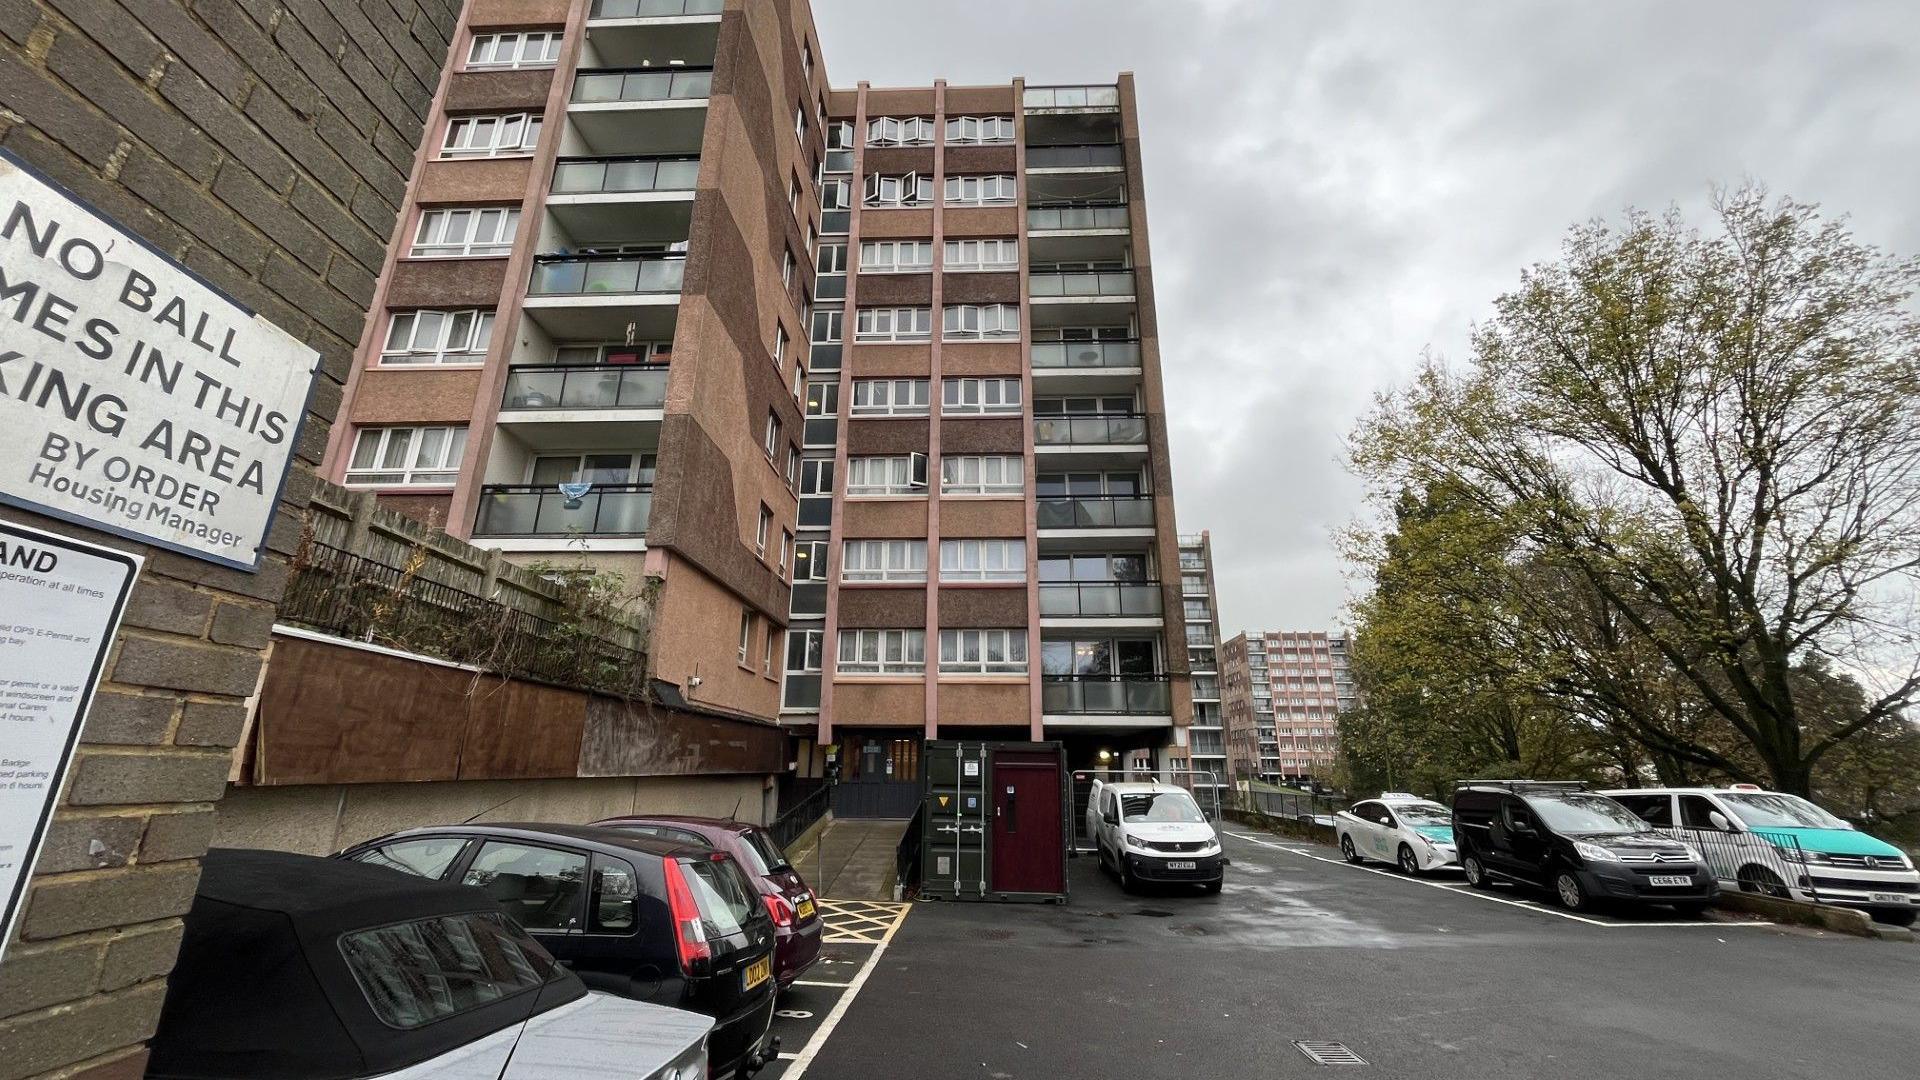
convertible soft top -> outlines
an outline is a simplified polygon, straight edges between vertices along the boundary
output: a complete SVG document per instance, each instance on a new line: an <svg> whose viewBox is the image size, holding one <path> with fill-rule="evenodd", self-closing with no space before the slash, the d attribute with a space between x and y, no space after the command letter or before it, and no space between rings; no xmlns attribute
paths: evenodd
<svg viewBox="0 0 1920 1080"><path fill-rule="evenodd" d="M151 1052L148 1077L181 1080L346 1080L403 1069L585 995L585 987L523 934L524 949L546 982L412 1028L382 1023L350 970L339 941L348 933L447 915L478 914L505 917L481 890L427 880L379 866L279 852L217 849L208 853Z"/></svg>

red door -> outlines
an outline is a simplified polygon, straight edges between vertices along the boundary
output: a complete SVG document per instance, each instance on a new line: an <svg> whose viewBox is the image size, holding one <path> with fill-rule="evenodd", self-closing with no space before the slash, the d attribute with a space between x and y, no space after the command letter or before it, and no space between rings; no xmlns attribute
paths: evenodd
<svg viewBox="0 0 1920 1080"><path fill-rule="evenodd" d="M992 891L1004 893L1058 893L1063 891L1064 855L1061 816L1061 778L1059 757L1045 752L1021 751L995 751L993 763L994 807L992 858Z"/></svg>

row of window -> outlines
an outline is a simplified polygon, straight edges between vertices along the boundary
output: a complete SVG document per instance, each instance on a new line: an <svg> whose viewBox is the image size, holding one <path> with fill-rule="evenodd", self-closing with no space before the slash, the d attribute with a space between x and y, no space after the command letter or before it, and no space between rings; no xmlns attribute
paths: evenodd
<svg viewBox="0 0 1920 1080"><path fill-rule="evenodd" d="M942 379L943 415L970 415L1019 414L1022 403L1022 383L1016 377L954 377ZM849 414L858 417L893 416L923 416L929 414L930 379L920 378L854 379ZM838 414L839 384L831 382L810 383L804 408L809 417L830 417Z"/></svg>
<svg viewBox="0 0 1920 1080"><path fill-rule="evenodd" d="M1024 539L957 539L940 541L940 581L1017 582L1026 581L1026 559ZM842 580L864 582L924 582L927 577L927 542L923 539L846 540L843 547Z"/></svg>
<svg viewBox="0 0 1920 1080"><path fill-rule="evenodd" d="M939 631L939 670L944 673L1023 674L1028 670L1028 643L1025 629L949 629ZM925 671L925 630L916 629L851 629L838 632L837 671L846 674L918 674ZM817 634L821 631L799 631L795 633Z"/></svg>
<svg viewBox="0 0 1920 1080"><path fill-rule="evenodd" d="M872 146L907 146L930 145L934 142L935 122L930 116L894 117L873 117L867 121L867 145ZM949 117L946 122L946 141L950 144L992 144L1013 142L1016 136L1014 117L1005 115ZM846 130L830 132L830 148L850 150L851 124L843 121Z"/></svg>
<svg viewBox="0 0 1920 1080"><path fill-rule="evenodd" d="M934 178L928 174L911 172L903 174L871 174L866 177L863 188L863 205L876 208L893 208L927 206L933 203ZM1012 205L1018 201L1017 180L1012 174L984 174L980 175L950 175L945 178L944 203L953 206Z"/></svg>
<svg viewBox="0 0 1920 1080"><path fill-rule="evenodd" d="M929 240L864 241L860 248L859 273L928 273L933 267L933 243ZM945 240L943 269L951 271L1001 271L1018 269L1018 241L1011 238ZM822 245L816 265L817 272L829 274L846 272L847 244Z"/></svg>
<svg viewBox="0 0 1920 1080"><path fill-rule="evenodd" d="M1018 339L1020 332L1020 307L1016 304L961 304L943 306L942 339L965 340L999 340ZM856 309L855 340L871 342L917 342L931 340L931 309L927 307L863 307ZM820 329L816 319L816 332Z"/></svg>

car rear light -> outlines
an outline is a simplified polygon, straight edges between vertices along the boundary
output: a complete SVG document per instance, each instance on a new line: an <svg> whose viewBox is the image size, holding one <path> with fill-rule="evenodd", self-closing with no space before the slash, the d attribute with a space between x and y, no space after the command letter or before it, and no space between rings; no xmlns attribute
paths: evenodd
<svg viewBox="0 0 1920 1080"><path fill-rule="evenodd" d="M795 909L784 897L767 893L763 898L768 911L776 926L785 927L793 924L795 915Z"/></svg>
<svg viewBox="0 0 1920 1080"><path fill-rule="evenodd" d="M683 974L693 975L697 973L696 968L703 969L712 959L712 949L706 939L702 917L680 863L669 858L665 863L665 874L670 912L676 931L674 937Z"/></svg>

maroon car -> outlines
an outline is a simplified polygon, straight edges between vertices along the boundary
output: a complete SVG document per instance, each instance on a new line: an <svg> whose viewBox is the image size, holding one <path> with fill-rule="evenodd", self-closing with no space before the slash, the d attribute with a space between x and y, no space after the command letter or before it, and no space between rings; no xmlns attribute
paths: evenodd
<svg viewBox="0 0 1920 1080"><path fill-rule="evenodd" d="M739 862L757 889L776 927L775 976L778 987L785 989L818 959L824 927L812 892L770 833L757 825L726 819L676 815L633 815L600 820L596 826L634 831L675 841L700 845L726 852Z"/></svg>

